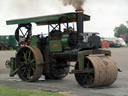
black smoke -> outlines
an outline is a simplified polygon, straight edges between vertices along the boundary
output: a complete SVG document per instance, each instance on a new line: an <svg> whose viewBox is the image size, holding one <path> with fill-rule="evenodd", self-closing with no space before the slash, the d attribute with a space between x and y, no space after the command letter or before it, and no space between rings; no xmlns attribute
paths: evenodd
<svg viewBox="0 0 128 96"><path fill-rule="evenodd" d="M75 9L79 10L77 9L84 9L82 8L86 0L60 0L63 4L65 6L72 5Z"/></svg>

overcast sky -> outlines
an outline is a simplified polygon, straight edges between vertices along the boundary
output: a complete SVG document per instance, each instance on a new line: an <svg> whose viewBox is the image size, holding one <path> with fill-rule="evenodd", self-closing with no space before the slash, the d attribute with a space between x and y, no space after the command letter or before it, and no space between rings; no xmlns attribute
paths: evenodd
<svg viewBox="0 0 128 96"><path fill-rule="evenodd" d="M84 3L83 9L86 11L83 13L90 15L91 17L91 21L85 23L84 30L86 32L99 32L101 36L106 37L112 37L114 33L113 28L114 30L115 26L119 26L122 23L126 24L125 23L128 19L128 0L86 0L85 5ZM53 14L70 12L74 12L75 9L71 6L63 6L61 2L58 0L0 0L0 35L3 35L14 34L14 32L16 28L16 26L14 25L7 26L5 21L7 20L21 18L39 16ZM43 29L40 31L39 29L37 30L41 32ZM35 30L34 33L35 34L36 34Z"/></svg>

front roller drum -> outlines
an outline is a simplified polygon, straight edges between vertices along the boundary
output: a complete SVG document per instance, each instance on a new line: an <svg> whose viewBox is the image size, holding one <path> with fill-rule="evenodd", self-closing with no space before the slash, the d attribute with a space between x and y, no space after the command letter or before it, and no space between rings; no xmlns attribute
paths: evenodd
<svg viewBox="0 0 128 96"><path fill-rule="evenodd" d="M87 56L84 60L84 73L75 73L75 77L77 81L81 86L86 87L97 87L108 86L114 83L117 78L118 70L116 63L114 62L110 56ZM75 70L79 70L79 68L78 64L76 64L75 69Z"/></svg>

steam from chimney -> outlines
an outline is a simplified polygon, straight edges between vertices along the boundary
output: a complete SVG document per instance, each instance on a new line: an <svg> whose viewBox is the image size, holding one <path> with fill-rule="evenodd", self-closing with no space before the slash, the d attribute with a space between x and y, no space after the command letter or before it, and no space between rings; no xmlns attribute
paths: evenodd
<svg viewBox="0 0 128 96"><path fill-rule="evenodd" d="M76 10L83 9L82 7L84 4L86 0L59 0L62 1L63 5L65 6L72 5Z"/></svg>

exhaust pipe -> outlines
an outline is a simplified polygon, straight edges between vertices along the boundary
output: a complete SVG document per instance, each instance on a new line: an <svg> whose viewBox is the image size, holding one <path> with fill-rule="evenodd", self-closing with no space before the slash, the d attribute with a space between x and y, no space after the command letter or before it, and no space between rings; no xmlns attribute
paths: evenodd
<svg viewBox="0 0 128 96"><path fill-rule="evenodd" d="M82 43L83 39L83 35L82 37L83 33L83 29L84 23L83 24L84 16L83 14L84 10L80 9L81 10L76 10L76 15L77 27L77 31L78 45L80 44L78 43Z"/></svg>

